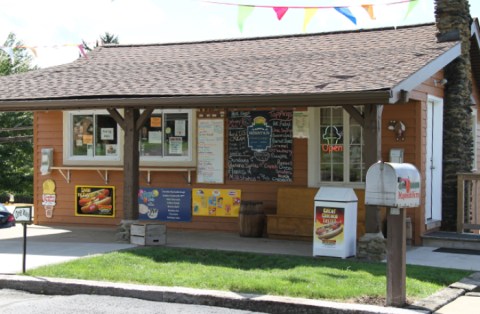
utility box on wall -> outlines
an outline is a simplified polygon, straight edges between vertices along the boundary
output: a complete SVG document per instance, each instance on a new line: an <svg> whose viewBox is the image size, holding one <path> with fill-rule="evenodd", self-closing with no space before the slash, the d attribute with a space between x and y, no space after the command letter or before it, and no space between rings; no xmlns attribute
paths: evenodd
<svg viewBox="0 0 480 314"><path fill-rule="evenodd" d="M366 177L365 204L397 208L408 208L420 206L420 194L421 183L420 175L417 169L414 165L406 163L398 163L378 162L370 167L367 172Z"/></svg>

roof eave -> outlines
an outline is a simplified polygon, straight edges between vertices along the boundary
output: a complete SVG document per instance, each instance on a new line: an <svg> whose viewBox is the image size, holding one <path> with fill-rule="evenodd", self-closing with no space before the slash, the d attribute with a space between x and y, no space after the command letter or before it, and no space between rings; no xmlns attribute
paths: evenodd
<svg viewBox="0 0 480 314"><path fill-rule="evenodd" d="M406 92L411 92L415 88L420 85L451 62L461 55L461 44L459 41L457 44L429 63L392 88L392 94L389 103L393 104L403 99L402 93Z"/></svg>
<svg viewBox="0 0 480 314"><path fill-rule="evenodd" d="M390 95L390 89L350 92L341 92L310 94L276 94L254 95L218 95L160 96L109 97L93 98L64 98L17 100L0 100L0 111L37 111L60 110L84 110L114 108L177 108L194 108L217 107L235 108L268 106L272 107L298 107L305 106L314 107L318 106L339 105L383 104L388 102Z"/></svg>

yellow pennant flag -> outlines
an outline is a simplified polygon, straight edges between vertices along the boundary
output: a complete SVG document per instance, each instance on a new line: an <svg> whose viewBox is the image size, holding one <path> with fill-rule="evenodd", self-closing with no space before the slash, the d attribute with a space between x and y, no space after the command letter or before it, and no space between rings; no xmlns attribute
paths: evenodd
<svg viewBox="0 0 480 314"><path fill-rule="evenodd" d="M362 5L362 6L367 12L372 20L375 20L376 18L374 14L373 5L369 4L365 4L367 5Z"/></svg>
<svg viewBox="0 0 480 314"><path fill-rule="evenodd" d="M238 25L240 32L243 32L243 29L245 21L250 15L253 11L254 10L254 6L239 5L238 8L239 8L238 13Z"/></svg>
<svg viewBox="0 0 480 314"><path fill-rule="evenodd" d="M318 8L305 8L304 22L303 25L303 32L306 32L306 29L311 20L315 14L317 12Z"/></svg>

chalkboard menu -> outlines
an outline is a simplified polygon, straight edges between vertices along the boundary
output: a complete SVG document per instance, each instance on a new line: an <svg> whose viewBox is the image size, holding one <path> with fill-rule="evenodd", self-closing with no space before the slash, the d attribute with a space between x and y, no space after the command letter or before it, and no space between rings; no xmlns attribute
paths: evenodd
<svg viewBox="0 0 480 314"><path fill-rule="evenodd" d="M291 182L293 177L293 170L292 147L293 140L292 135L292 125L293 111L231 111L228 116L228 176L230 180L251 181L266 181Z"/></svg>

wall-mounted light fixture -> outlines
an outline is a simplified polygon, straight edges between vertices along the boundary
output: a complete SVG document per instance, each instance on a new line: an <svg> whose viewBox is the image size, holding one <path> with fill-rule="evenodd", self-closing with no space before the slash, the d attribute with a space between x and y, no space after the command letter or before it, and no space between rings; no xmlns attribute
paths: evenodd
<svg viewBox="0 0 480 314"><path fill-rule="evenodd" d="M388 124L388 130L393 131L395 135L396 141L404 141L405 139L406 126L405 125L402 121L398 120L390 120Z"/></svg>
<svg viewBox="0 0 480 314"><path fill-rule="evenodd" d="M444 79L438 80L434 79L434 83L435 87L439 86L443 87L448 81L446 78L442 78Z"/></svg>

